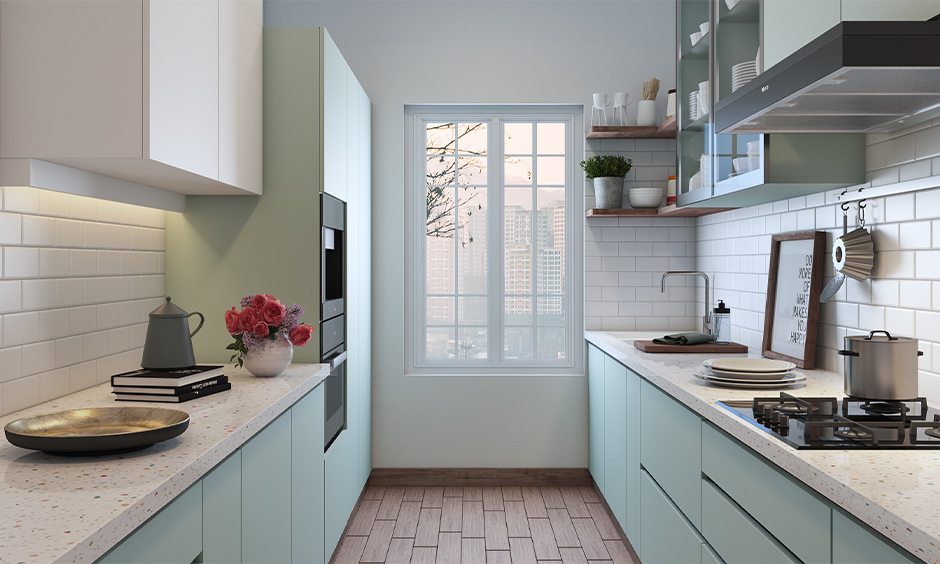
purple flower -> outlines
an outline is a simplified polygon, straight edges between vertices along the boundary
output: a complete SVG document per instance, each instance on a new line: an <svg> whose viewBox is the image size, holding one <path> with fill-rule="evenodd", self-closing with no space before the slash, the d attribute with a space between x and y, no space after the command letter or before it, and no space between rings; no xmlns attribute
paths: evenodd
<svg viewBox="0 0 940 564"><path fill-rule="evenodd" d="M250 306L251 304L252 299L255 295L250 295L241 299L240 304L243 309Z"/></svg>
<svg viewBox="0 0 940 564"><path fill-rule="evenodd" d="M248 348L253 348L262 344L264 338L259 336L253 332L245 332L242 336L244 345Z"/></svg>

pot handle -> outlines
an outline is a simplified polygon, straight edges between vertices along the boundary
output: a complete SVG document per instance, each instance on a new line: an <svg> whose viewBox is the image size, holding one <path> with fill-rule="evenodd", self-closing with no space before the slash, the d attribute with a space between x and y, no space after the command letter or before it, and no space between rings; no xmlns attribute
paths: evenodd
<svg viewBox="0 0 940 564"><path fill-rule="evenodd" d="M868 337L864 340L871 340L876 333L884 333L890 341L897 340L899 339L892 337L888 331L886 330L875 330L870 332Z"/></svg>
<svg viewBox="0 0 940 564"><path fill-rule="evenodd" d="M920 357L924 355L923 351L918 351L917 356Z"/></svg>
<svg viewBox="0 0 940 564"><path fill-rule="evenodd" d="M201 328L203 326L205 319L203 315L199 312L192 312L186 317L188 318L194 315L198 315L200 318L200 322L196 329L194 330L190 333L190 337L194 336Z"/></svg>
<svg viewBox="0 0 940 564"><path fill-rule="evenodd" d="M842 356L847 356L856 357L860 356L858 352L851 351L845 350L840 350L839 349L838 354Z"/></svg>

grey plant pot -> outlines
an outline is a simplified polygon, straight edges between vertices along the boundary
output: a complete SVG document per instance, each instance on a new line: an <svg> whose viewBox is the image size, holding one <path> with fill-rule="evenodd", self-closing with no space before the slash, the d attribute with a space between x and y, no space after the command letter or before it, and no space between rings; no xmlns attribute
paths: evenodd
<svg viewBox="0 0 940 564"><path fill-rule="evenodd" d="M622 209L624 177L598 177L593 180L597 208L604 209Z"/></svg>

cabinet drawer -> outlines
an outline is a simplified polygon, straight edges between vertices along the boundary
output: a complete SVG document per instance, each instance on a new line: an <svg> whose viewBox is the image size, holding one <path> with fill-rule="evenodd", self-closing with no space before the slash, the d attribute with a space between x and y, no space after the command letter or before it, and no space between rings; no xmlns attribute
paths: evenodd
<svg viewBox="0 0 940 564"><path fill-rule="evenodd" d="M640 526L642 551L639 556L645 564L667 563L672 564L702 562L702 552L703 540L694 527L647 472L641 470L640 475L641 502L643 510L643 519Z"/></svg>
<svg viewBox="0 0 940 564"><path fill-rule="evenodd" d="M703 451L702 472L774 536L805 562L828 562L830 558L830 528L831 510L828 504L805 486L707 422L703 425L702 438Z"/></svg>
<svg viewBox="0 0 940 564"><path fill-rule="evenodd" d="M649 423L641 426L641 464L675 503L696 528L701 528L701 464L702 460L701 419L695 414L645 380L641 384L641 412L643 420Z"/></svg>
<svg viewBox="0 0 940 564"><path fill-rule="evenodd" d="M878 533L840 510L834 508L832 518L832 558L833 564L887 564L919 562L918 559Z"/></svg>
<svg viewBox="0 0 940 564"><path fill-rule="evenodd" d="M708 542L727 564L798 563L798 559L766 531L751 517L709 481L705 480L702 487L702 499L703 533Z"/></svg>
<svg viewBox="0 0 940 564"><path fill-rule="evenodd" d="M605 400L604 389L605 354L593 345L587 344L589 402L589 470L599 489L606 495L604 469L605 462L604 409Z"/></svg>
<svg viewBox="0 0 940 564"><path fill-rule="evenodd" d="M605 357L605 380L604 435L605 439L604 458L604 468L605 486L603 494L621 528L626 529L627 497L627 372L626 368L610 357Z"/></svg>
<svg viewBox="0 0 940 564"><path fill-rule="evenodd" d="M158 513L123 541L103 558L97 564L189 564L198 559L202 550L202 482L200 481L167 505Z"/></svg>

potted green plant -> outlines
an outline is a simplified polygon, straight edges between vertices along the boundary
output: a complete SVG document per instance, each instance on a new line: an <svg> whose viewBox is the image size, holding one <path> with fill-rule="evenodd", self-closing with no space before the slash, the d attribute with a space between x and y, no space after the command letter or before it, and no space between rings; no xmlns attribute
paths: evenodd
<svg viewBox="0 0 940 564"><path fill-rule="evenodd" d="M632 160L618 155L595 155L580 163L588 179L593 180L597 207L603 209L617 209L622 208L624 178L632 167Z"/></svg>

